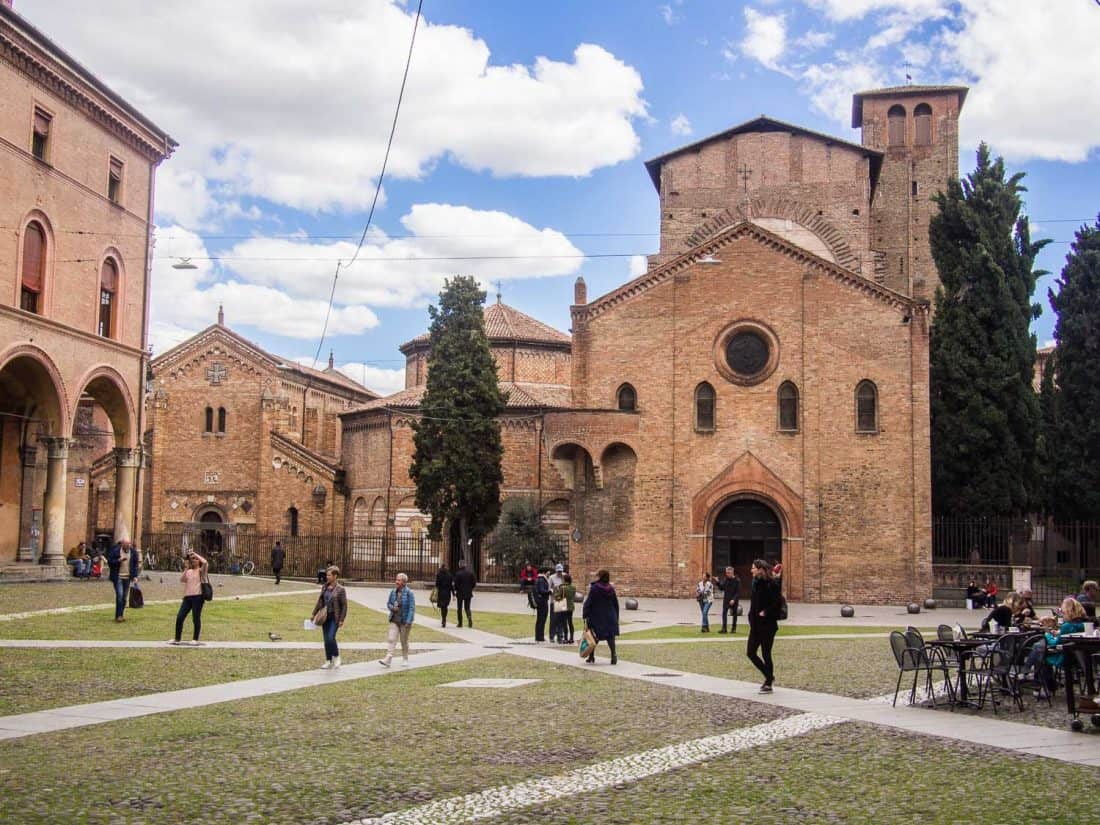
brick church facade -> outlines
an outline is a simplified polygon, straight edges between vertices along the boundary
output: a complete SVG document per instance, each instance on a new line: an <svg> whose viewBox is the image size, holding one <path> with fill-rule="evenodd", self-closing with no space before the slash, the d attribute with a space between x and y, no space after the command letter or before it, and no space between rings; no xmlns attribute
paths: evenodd
<svg viewBox="0 0 1100 825"><path fill-rule="evenodd" d="M503 495L534 499L553 528L568 537L571 568L582 577L608 566L623 593L685 595L703 571L736 565L744 580L753 557L783 561L785 589L790 600L879 602L928 596L932 587L928 371L929 305L939 280L927 244L933 197L958 172L958 118L966 88L907 86L859 93L853 99L853 124L863 135L859 144L762 117L649 161L646 166L660 197L661 244L644 274L591 302L577 279L570 337L500 303L486 307L487 332L509 402L501 421L505 447ZM416 511L408 470L412 453L411 428L426 378L426 337L406 343L406 390L343 414L343 462L348 493L345 528L352 537L383 527L423 529L427 516Z"/></svg>

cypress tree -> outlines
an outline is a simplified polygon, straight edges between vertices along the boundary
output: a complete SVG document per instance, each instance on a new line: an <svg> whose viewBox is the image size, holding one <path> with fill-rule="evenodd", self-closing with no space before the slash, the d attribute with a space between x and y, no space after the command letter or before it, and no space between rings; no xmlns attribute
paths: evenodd
<svg viewBox="0 0 1100 825"><path fill-rule="evenodd" d="M1040 271L1033 270L1034 258L1047 241L1031 242L1026 218L1021 215L1022 172L1007 178L1002 158L992 160L984 142L978 149L976 170L964 180L950 180L946 191L933 197L939 208L929 224L931 250L940 275L930 345L933 509L936 515L964 517L1006 516L1027 511L1035 495L1036 445L1040 405L1032 387L1036 342L1028 327L1041 310L1031 300Z"/></svg>
<svg viewBox="0 0 1100 825"><path fill-rule="evenodd" d="M1050 362L1053 366L1052 391L1056 413L1051 423L1048 448L1052 465L1051 506L1058 518L1083 519L1100 519L1100 219L1099 215L1094 226L1083 225L1078 231L1057 284L1058 292L1050 291L1049 298L1057 317L1055 332L1056 347Z"/></svg>
<svg viewBox="0 0 1100 825"><path fill-rule="evenodd" d="M467 536L480 537L491 531L499 519L503 448L499 421L505 402L485 332L483 308L485 295L473 277L457 276L447 280L440 294L438 307L428 307L431 315L429 369L425 392L420 406L421 418L413 425L415 451L409 474L416 484L416 506L431 515L430 536L440 538L444 524L459 524L462 558L467 559Z"/></svg>

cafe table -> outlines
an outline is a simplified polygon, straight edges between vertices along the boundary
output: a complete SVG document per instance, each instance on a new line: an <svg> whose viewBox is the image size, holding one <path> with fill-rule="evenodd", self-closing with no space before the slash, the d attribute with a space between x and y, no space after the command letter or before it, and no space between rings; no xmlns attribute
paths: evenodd
<svg viewBox="0 0 1100 825"><path fill-rule="evenodd" d="M1075 693L1075 669L1083 666L1087 696L1093 702L1097 701L1098 692L1093 657L1100 653L1100 638L1081 634L1069 634L1061 638L1059 646L1055 649L1064 653L1063 666L1065 673L1067 711L1071 720L1071 728L1076 731L1083 731L1084 723L1079 717L1080 711ZM1092 712L1091 721L1094 726L1100 727L1100 713Z"/></svg>
<svg viewBox="0 0 1100 825"><path fill-rule="evenodd" d="M990 644L990 639L984 633L982 637L970 637L962 639L944 640L932 640L928 642L928 646L951 651L955 654L958 666L957 688L955 694L955 706L978 707L973 703L969 701L966 680L966 663L978 647Z"/></svg>

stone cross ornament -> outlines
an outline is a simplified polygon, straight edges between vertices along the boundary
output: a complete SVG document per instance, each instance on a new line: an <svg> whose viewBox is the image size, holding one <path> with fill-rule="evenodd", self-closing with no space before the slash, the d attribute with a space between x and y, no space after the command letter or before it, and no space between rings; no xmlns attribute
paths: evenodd
<svg viewBox="0 0 1100 825"><path fill-rule="evenodd" d="M228 372L225 366L219 362L214 362L206 371L206 377L210 384L215 386L219 385L227 378Z"/></svg>

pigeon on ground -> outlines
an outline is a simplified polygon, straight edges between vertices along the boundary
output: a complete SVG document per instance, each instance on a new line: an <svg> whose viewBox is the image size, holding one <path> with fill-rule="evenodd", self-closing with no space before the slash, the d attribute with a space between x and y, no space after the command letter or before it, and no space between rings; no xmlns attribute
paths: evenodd
<svg viewBox="0 0 1100 825"><path fill-rule="evenodd" d="M282 636L271 632L269 632L268 635L270 640L273 642L282 640Z"/></svg>

